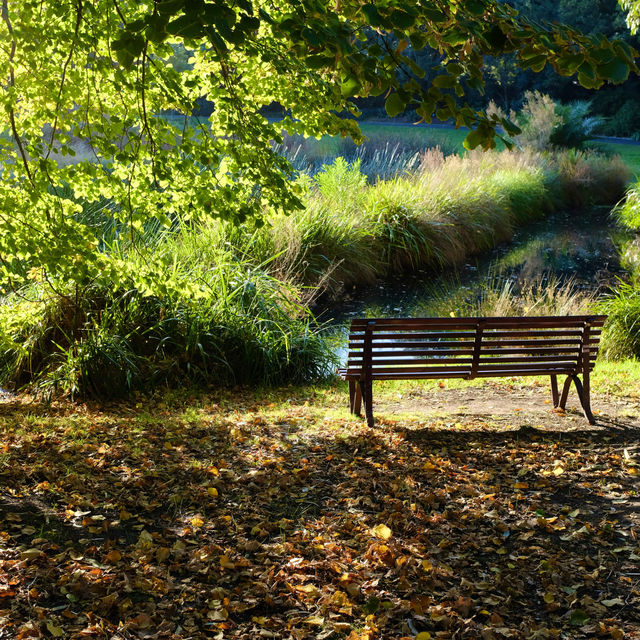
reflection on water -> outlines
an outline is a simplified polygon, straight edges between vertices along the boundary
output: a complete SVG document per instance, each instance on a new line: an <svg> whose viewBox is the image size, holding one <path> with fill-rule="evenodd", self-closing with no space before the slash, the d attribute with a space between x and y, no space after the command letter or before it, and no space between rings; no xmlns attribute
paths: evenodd
<svg viewBox="0 0 640 640"><path fill-rule="evenodd" d="M599 207L579 214L556 214L540 222L522 229L516 233L512 242L497 247L488 258L480 259L436 276L431 272L422 271L409 276L395 277L371 286L355 289L337 307L325 309L317 315L320 321L329 322L334 326L344 326L352 316L418 316L441 315L448 309L453 313L471 304L482 291L499 290L508 294L518 294L528 286L532 295L546 287L559 288L570 282L577 289L595 294L606 292L626 271L621 265L617 248L627 240L627 236L613 225L606 207Z"/></svg>

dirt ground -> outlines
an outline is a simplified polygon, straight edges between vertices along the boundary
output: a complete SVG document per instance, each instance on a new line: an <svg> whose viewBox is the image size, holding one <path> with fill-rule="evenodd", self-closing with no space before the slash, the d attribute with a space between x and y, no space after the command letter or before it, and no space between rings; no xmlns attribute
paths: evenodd
<svg viewBox="0 0 640 640"><path fill-rule="evenodd" d="M495 427L529 427L559 430L624 428L640 429L640 399L615 396L591 391L591 405L598 424L590 426L582 412L578 398L573 387L569 394L566 411L554 409L549 386L537 382L535 386L507 385L502 382L489 382L480 387L454 388L443 387L436 390L418 386L408 393L398 394L397 399L391 399L387 393L377 402L374 387L374 415L390 418L408 414L424 419L440 418L459 421L481 420Z"/></svg>

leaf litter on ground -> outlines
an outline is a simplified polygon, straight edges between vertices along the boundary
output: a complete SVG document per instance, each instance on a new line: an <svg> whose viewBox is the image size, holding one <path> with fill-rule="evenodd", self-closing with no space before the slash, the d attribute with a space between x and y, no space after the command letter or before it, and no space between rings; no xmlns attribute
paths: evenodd
<svg viewBox="0 0 640 640"><path fill-rule="evenodd" d="M640 638L640 529L637 463L640 458L637 425L592 428L579 417L548 412L548 425L531 426L526 409L501 421L468 413L419 419L381 417L373 430L344 410L344 387L283 390L260 393L248 390L218 391L190 398L158 397L104 408L61 403L44 406L22 397L0 404L0 638L347 638L351 640L382 638ZM490 387L483 393L504 393Z"/></svg>

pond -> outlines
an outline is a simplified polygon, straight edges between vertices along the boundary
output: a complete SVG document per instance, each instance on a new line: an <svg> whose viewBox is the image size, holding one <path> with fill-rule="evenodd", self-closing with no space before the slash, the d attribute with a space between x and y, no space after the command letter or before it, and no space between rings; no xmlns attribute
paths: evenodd
<svg viewBox="0 0 640 640"><path fill-rule="evenodd" d="M434 275L433 271L420 271L414 274L390 278L370 286L359 287L348 293L337 307L325 308L317 313L318 320L336 328L346 327L352 317L363 317L473 315L479 308L481 315L491 315L482 308L481 298L524 295L533 300L543 290L569 289L574 292L595 296L608 292L618 279L627 274L620 262L619 248L628 240L628 236L614 225L608 207L596 207L586 211L554 214L537 223L518 229L511 242L498 246L488 255L473 258L457 268Z"/></svg>

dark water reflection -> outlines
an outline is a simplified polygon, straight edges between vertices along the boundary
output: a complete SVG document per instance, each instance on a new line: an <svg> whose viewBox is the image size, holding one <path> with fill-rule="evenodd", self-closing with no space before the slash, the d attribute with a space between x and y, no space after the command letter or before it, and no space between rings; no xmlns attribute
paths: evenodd
<svg viewBox="0 0 640 640"><path fill-rule="evenodd" d="M560 213L518 230L512 242L499 246L487 257L475 259L457 268L438 274L425 271L381 281L377 285L355 288L338 306L318 310L318 320L342 327L352 316L418 316L443 315L443 310L460 303L469 303L486 288L501 289L507 284L515 294L533 282L560 287L570 281L578 289L598 294L607 292L626 272L620 263L619 248L628 238L611 220L609 208L598 207L579 213Z"/></svg>

